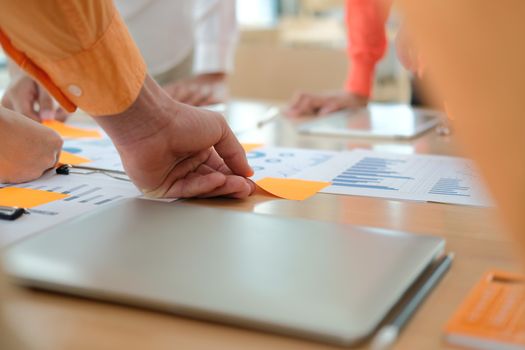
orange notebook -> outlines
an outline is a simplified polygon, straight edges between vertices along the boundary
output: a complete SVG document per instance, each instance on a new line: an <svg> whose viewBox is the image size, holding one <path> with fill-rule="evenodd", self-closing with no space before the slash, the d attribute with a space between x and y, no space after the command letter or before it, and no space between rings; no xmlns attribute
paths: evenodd
<svg viewBox="0 0 525 350"><path fill-rule="evenodd" d="M512 350L525 349L525 276L502 271L488 271L472 290L445 327L445 336L449 343L473 349Z"/></svg>

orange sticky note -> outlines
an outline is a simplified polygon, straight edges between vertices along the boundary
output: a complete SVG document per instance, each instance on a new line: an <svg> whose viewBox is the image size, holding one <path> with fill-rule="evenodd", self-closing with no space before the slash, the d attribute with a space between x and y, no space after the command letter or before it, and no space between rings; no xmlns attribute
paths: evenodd
<svg viewBox="0 0 525 350"><path fill-rule="evenodd" d="M68 197L68 195L60 193L33 189L12 187L0 188L0 205L13 207L30 208L58 200Z"/></svg>
<svg viewBox="0 0 525 350"><path fill-rule="evenodd" d="M246 153L248 153L255 149L259 148L263 146L262 144L242 143L243 144L241 144Z"/></svg>
<svg viewBox="0 0 525 350"><path fill-rule="evenodd" d="M77 165L85 163L91 162L91 160L87 158L76 155L69 152L63 151L62 151L59 158L59 163L64 164Z"/></svg>
<svg viewBox="0 0 525 350"><path fill-rule="evenodd" d="M54 120L47 120L42 122L42 124L52 129L58 133L58 134L64 138L89 138L102 139L102 134L98 130L94 129L86 129L73 126Z"/></svg>
<svg viewBox="0 0 525 350"><path fill-rule="evenodd" d="M304 200L312 196L322 189L330 185L330 182L307 181L305 180L294 179L272 178L269 177L256 181L256 184L264 190L278 197L293 200Z"/></svg>

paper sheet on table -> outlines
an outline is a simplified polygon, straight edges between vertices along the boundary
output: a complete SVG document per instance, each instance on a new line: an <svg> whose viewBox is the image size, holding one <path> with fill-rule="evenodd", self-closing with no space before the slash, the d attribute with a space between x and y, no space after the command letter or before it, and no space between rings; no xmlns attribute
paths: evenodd
<svg viewBox="0 0 525 350"><path fill-rule="evenodd" d="M99 140L82 139L70 140L64 140L63 150L72 154L86 158L90 160L90 166L102 169L118 171L125 171L118 152L110 139L106 137Z"/></svg>
<svg viewBox="0 0 525 350"><path fill-rule="evenodd" d="M247 158L250 165L253 169L255 174L250 178L255 182L266 177L275 178L296 178L295 175L310 168L319 166L326 162L338 154L338 152L330 151L293 148L273 147L258 148L247 153Z"/></svg>
<svg viewBox="0 0 525 350"><path fill-rule="evenodd" d="M91 160L87 158L80 156L76 155L66 151L62 151L60 154L59 159L59 163L63 164L78 165L91 162Z"/></svg>
<svg viewBox="0 0 525 350"><path fill-rule="evenodd" d="M300 200L308 198L316 193L322 188L327 187L327 181L306 181L296 178L295 175L310 168L321 165L339 153L333 151L313 150L292 148L270 147L263 147L254 149L247 153L247 158L255 173L251 178L260 187L266 191L281 198L296 200Z"/></svg>
<svg viewBox="0 0 525 350"><path fill-rule="evenodd" d="M33 208L37 206L63 199L68 197L67 194L27 188L7 187L0 189L0 206L5 206L25 208Z"/></svg>
<svg viewBox="0 0 525 350"><path fill-rule="evenodd" d="M318 166L309 168L295 175L298 179L321 181L329 181L333 183L320 192L335 194L364 196L394 199L434 202L479 206L491 206L492 202L477 170L472 162L463 158L428 155L412 155L398 154L365 150L355 150L340 153L329 160Z"/></svg>
<svg viewBox="0 0 525 350"><path fill-rule="evenodd" d="M82 128L63 123L55 120L46 120L42 124L52 129L58 133L61 137L66 138L83 138L102 139L102 133L95 129L90 129Z"/></svg>
<svg viewBox="0 0 525 350"><path fill-rule="evenodd" d="M294 200L304 200L314 195L324 188L330 185L332 183L328 182L308 181L296 179L270 178L268 177L257 181L256 183L259 187L275 196L285 199Z"/></svg>
<svg viewBox="0 0 525 350"><path fill-rule="evenodd" d="M38 180L8 187L12 191L21 191L29 193L38 190L39 194L43 192L48 200L52 196L60 196L60 199L35 206L30 211L30 215L25 215L15 221L0 221L0 247L10 244L42 230L78 216L128 198L132 198L142 195L132 183L113 179L101 174L85 175L81 174L57 175L50 171ZM23 201L15 204L27 204ZM5 197L0 194L0 199Z"/></svg>

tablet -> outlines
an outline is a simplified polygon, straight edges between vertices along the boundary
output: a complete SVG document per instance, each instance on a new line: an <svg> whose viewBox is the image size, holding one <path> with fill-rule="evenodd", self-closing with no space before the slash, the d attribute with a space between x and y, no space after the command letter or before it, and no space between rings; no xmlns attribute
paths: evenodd
<svg viewBox="0 0 525 350"><path fill-rule="evenodd" d="M299 126L299 131L303 133L356 137L377 138L410 139L415 137L433 128L445 118L442 112L426 109L414 108L408 105L402 104L371 104L366 108L351 110L346 110L334 113L314 119Z"/></svg>

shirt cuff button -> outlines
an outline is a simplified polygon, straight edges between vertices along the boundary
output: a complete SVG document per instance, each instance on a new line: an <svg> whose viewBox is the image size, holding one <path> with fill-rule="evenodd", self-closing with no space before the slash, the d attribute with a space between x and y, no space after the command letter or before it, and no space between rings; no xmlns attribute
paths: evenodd
<svg viewBox="0 0 525 350"><path fill-rule="evenodd" d="M80 97L82 94L82 90L79 86L72 84L68 86L67 89L69 92L71 94L77 97Z"/></svg>

